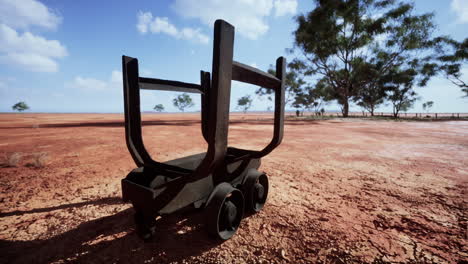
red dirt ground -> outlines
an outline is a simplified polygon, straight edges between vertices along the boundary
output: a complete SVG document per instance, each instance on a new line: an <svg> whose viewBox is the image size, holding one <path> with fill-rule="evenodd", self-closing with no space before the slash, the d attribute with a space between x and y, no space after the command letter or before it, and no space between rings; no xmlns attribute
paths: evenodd
<svg viewBox="0 0 468 264"><path fill-rule="evenodd" d="M406 122L334 119L321 121L289 119L286 123L283 144L263 160L261 169L270 176L270 196L262 212L244 219L236 235L225 243L217 243L210 239L203 228L203 211L168 216L159 220L157 238L153 243L144 243L135 235L131 205L121 203L120 180L135 166L125 146L122 114L1 114L0 119L0 154L22 153L18 167L0 168L0 263L301 263L377 263L398 262L421 263L466 263L468 259L467 232L468 122ZM143 117L145 142L153 157L159 160L167 160L204 151L206 146L201 136L199 118L196 114L147 114ZM232 114L229 140L233 146L259 149L269 141L272 131L269 116ZM48 160L42 169L31 166L35 154L46 153Z"/></svg>

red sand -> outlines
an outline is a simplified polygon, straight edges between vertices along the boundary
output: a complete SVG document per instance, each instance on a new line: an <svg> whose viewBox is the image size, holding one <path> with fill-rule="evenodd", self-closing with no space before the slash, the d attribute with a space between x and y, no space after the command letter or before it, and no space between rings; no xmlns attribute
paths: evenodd
<svg viewBox="0 0 468 264"><path fill-rule="evenodd" d="M120 180L135 166L125 146L122 114L1 114L0 119L0 154L22 153L22 160L17 168L0 168L0 263L144 263L314 263L409 262L460 263L468 261L467 232L468 122L409 122L350 120L307 121L287 120L283 144L263 160L262 168L270 177L270 196L263 211L243 220L240 229L232 239L221 244L211 241L203 228L203 211L174 215L160 219L156 242L144 243L135 235L131 205L121 203ZM167 160L204 151L206 146L201 136L198 114L148 114L143 117L145 142L154 159ZM269 141L273 129L267 116L234 114L231 119L230 138L231 145L259 149ZM46 152L48 160L44 168L31 168L32 154Z"/></svg>

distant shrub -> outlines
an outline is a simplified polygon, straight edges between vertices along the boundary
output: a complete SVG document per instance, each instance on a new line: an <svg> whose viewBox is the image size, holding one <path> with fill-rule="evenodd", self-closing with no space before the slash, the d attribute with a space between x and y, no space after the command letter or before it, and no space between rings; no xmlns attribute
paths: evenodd
<svg viewBox="0 0 468 264"><path fill-rule="evenodd" d="M17 167L20 162L22 157L21 153L15 152L10 154L6 153L4 155L4 161L0 165L3 167Z"/></svg>
<svg viewBox="0 0 468 264"><path fill-rule="evenodd" d="M48 153L44 152L40 152L38 153L33 153L32 156L32 161L26 165L26 166L38 168L41 168L45 166L48 159L49 158Z"/></svg>

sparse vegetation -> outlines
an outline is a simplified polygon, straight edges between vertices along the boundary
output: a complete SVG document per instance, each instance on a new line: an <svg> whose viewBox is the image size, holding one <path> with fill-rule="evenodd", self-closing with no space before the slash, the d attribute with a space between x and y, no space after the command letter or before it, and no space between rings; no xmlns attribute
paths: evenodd
<svg viewBox="0 0 468 264"><path fill-rule="evenodd" d="M31 162L26 164L26 166L30 167L39 168L45 167L46 164L49 158L48 153L46 152L40 152L36 153L33 153L31 156L32 159Z"/></svg>
<svg viewBox="0 0 468 264"><path fill-rule="evenodd" d="M21 112L29 109L29 107L24 101L20 101L22 102L19 102L12 106L12 109L16 111Z"/></svg>
<svg viewBox="0 0 468 264"><path fill-rule="evenodd" d="M434 103L433 101L428 101L424 103L423 104L422 106L424 111L428 111L426 112L428 113L432 107Z"/></svg>
<svg viewBox="0 0 468 264"><path fill-rule="evenodd" d="M250 96L249 94L238 99L238 105L237 107L241 108L244 114L248 111L247 110L251 107L253 101Z"/></svg>
<svg viewBox="0 0 468 264"><path fill-rule="evenodd" d="M161 104L157 104L153 109L158 112L163 112L165 109L163 105Z"/></svg>
<svg viewBox="0 0 468 264"><path fill-rule="evenodd" d="M184 112L186 108L189 108L194 106L194 104L191 97L186 93L184 93L180 95L173 99L173 103L175 107L177 107L180 111Z"/></svg>
<svg viewBox="0 0 468 264"><path fill-rule="evenodd" d="M22 155L23 154L16 152L12 153L5 153L4 156L4 160L1 165L1 167L17 167L21 161Z"/></svg>
<svg viewBox="0 0 468 264"><path fill-rule="evenodd" d="M315 0L315 8L307 13L297 16L297 27L294 33L294 47L288 51L296 57L288 66L286 78L286 97L298 99L289 101L295 109L308 109L303 103L309 105L304 95L308 94L307 89L320 90L313 94L320 94L325 102L334 101L340 105L343 117L348 116L351 101L369 112L371 117L380 105L391 103L394 107L393 115L397 118L400 112L410 109L417 98L415 87L425 86L432 77L440 73L456 85L468 96L468 89L464 80L462 80L461 70L468 60L468 39L458 42L446 36L434 37L435 26L433 13L417 13L414 4L410 1L390 1L366 0L346 1L342 0L332 1ZM256 93L261 96L266 94L271 101L272 90L261 88ZM274 70L270 68L269 73L274 74ZM320 105L315 106L320 110Z"/></svg>

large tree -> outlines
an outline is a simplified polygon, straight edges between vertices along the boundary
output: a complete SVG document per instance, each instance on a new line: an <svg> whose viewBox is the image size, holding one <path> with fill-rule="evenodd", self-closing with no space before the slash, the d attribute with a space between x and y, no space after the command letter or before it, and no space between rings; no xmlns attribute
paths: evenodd
<svg viewBox="0 0 468 264"><path fill-rule="evenodd" d="M411 68L403 69L398 67L394 67L385 75L381 78L385 81L386 89L388 92L388 100L392 103L393 113L394 118L398 118L400 112L409 110L419 98L413 88L414 84L417 80L416 79L418 72Z"/></svg>
<svg viewBox="0 0 468 264"><path fill-rule="evenodd" d="M301 109L302 114L305 110L313 110L316 115L319 113L323 103L323 97L320 93L319 89L309 86L306 87L296 93L294 100L292 104L294 108Z"/></svg>
<svg viewBox="0 0 468 264"><path fill-rule="evenodd" d="M454 84L462 89L465 97L468 97L468 82L463 79L462 70L464 67L468 67L468 38L466 38L460 42L454 40L447 36L443 36L434 39L435 51L434 55L435 59L432 64L429 64L424 67L424 74L431 76L435 75L440 72L449 80Z"/></svg>
<svg viewBox="0 0 468 264"><path fill-rule="evenodd" d="M426 49L431 48L431 34L434 27L432 23L433 14L413 15L413 4L391 0L315 0L316 6L310 13L297 17L298 27L294 33L295 39L295 45L291 52L299 52L298 56L291 64L294 69L302 71L306 75L318 74L322 76L335 100L342 105L343 116L348 116L350 100L360 96L365 99L364 95L359 93L360 89L379 89L379 78L362 78L361 73L372 64L377 76L385 75L392 67L397 67L401 65L410 64L417 68L421 68L428 58L419 59ZM378 105L380 98L372 99ZM363 104L367 104L366 100L358 100Z"/></svg>
<svg viewBox="0 0 468 264"><path fill-rule="evenodd" d="M377 107L385 102L386 97L386 93L388 90L388 88L383 81L381 77L379 69L373 64L368 63L361 66L358 74L356 74L355 83L359 88L356 94L353 99L356 104L364 109L374 116L374 112Z"/></svg>
<svg viewBox="0 0 468 264"><path fill-rule="evenodd" d="M304 80L302 75L298 72L293 70L288 70L286 74L285 83L285 105L292 104L295 99L296 94L302 89L302 86L306 84ZM260 87L254 92L259 96L267 96L268 100L272 101L272 94L274 94L274 90L268 88ZM276 76L276 72L272 67L268 71L269 74Z"/></svg>

